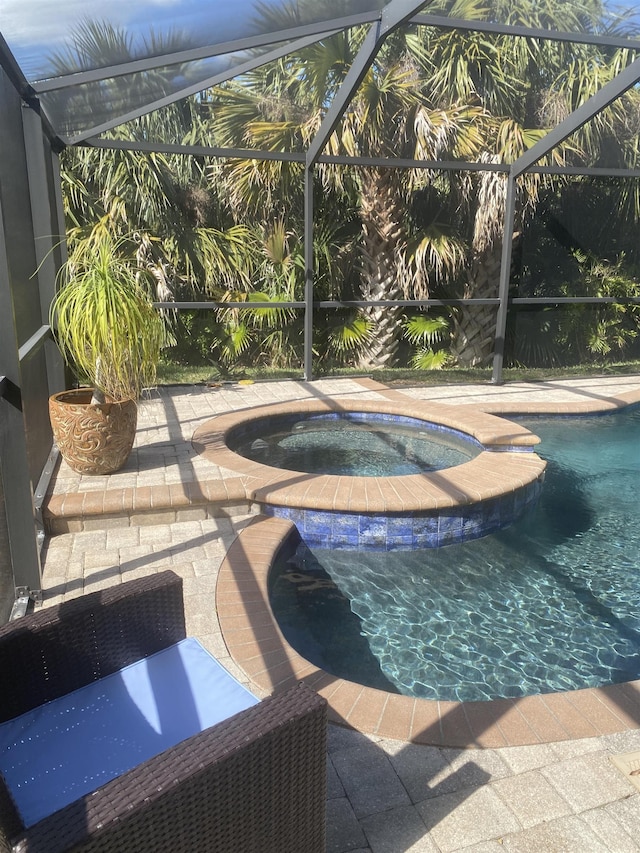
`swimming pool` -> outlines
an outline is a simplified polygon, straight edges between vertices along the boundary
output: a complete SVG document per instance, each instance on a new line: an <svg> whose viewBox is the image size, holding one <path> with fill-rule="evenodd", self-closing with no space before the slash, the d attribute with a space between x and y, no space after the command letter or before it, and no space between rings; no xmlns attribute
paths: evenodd
<svg viewBox="0 0 640 853"><path fill-rule="evenodd" d="M404 694L430 699L481 700L566 690L631 680L640 676L640 617L637 604L640 591L640 514L638 498L640 479L640 410L636 407L619 413L587 418L538 418L522 421L543 439L538 453L549 460L545 485L537 509L512 527L482 539L423 551L369 554L301 547L293 560L276 568L271 581L272 606L287 640L305 657L335 675Z"/></svg>

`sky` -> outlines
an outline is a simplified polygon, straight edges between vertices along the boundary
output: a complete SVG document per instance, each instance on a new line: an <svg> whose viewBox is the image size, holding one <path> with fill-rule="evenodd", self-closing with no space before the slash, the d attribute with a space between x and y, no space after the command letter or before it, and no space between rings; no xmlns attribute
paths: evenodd
<svg viewBox="0 0 640 853"><path fill-rule="evenodd" d="M147 34L151 26L160 33L170 28L187 33L193 38L185 48L234 39L242 35L241 25L251 19L254 0L165 0L111 0L105 5L104 0L0 0L0 31L29 79L43 66L42 56L60 48L68 38L69 26L87 19L107 19L115 26L123 26L133 33Z"/></svg>
<svg viewBox="0 0 640 853"><path fill-rule="evenodd" d="M244 28L251 25L255 0L109 0L105 5L105 0L0 0L0 31L29 79L37 79L43 66L42 57L61 47L68 37L70 25L88 18L100 19L106 17L115 25L126 26L131 33L147 34L150 26L161 32L172 26L190 36L185 48L235 39L251 33ZM610 7L635 9L634 19L640 27L640 2L605 0ZM377 0L372 0L371 8L377 7ZM276 5L280 0L268 0Z"/></svg>

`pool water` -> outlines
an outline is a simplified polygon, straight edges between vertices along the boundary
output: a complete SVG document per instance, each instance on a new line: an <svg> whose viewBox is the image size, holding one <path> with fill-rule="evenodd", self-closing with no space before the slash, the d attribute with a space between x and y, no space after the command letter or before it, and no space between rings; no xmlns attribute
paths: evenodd
<svg viewBox="0 0 640 853"><path fill-rule="evenodd" d="M597 686L640 678L640 408L609 415L585 418L537 418L521 421L543 440L537 451L549 461L542 495L536 509L512 527L479 540L424 551L372 553L299 548L293 558L273 568L271 606L288 641L309 660L337 676L411 696L447 700L484 700Z"/></svg>
<svg viewBox="0 0 640 853"><path fill-rule="evenodd" d="M480 444L456 431L434 426L420 420L406 417L353 413L336 414L277 418L268 423L255 421L249 432L228 440L229 447L240 455L261 463L284 469L317 474L378 477L407 475L440 470L467 462L483 450Z"/></svg>

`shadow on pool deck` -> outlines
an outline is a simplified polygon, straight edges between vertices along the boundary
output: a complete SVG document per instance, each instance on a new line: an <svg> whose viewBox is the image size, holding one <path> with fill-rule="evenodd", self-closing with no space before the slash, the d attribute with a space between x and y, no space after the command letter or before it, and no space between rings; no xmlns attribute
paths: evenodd
<svg viewBox="0 0 640 853"><path fill-rule="evenodd" d="M544 698L545 719L556 724L545 743L534 733L528 745L509 746L519 731L532 731L524 716L536 702L472 703L439 703L436 713L420 713L407 697L391 696L400 703L395 710L379 690L370 702L360 688L317 674L317 686L333 694L336 724L330 725L328 755L328 853L435 853L458 850L539 852L556 850L622 853L640 849L640 795L610 762L612 753L640 750L640 720L637 685L617 686L592 696L590 691ZM240 677L252 681L255 692L266 692L275 684L299 677L296 660L277 636L263 637L264 593L252 569L273 557L274 546L245 508L245 514L208 516L198 501L184 504L184 511L162 514L150 499L146 518L95 520L96 526L51 538L44 553L44 604L171 565L185 579L187 626ZM173 483L182 495L208 497L208 478L228 479L229 473L208 466L191 451L190 440L193 429L220 412L309 396L365 394L370 400L386 391L381 385L341 381L312 383L267 383L240 389L163 389L142 416L138 453L121 475L94 480L59 471L56 494L80 497L97 489L115 496L127 489L141 490L150 496L168 495ZM613 392L609 380L600 386L594 381L517 385L523 398L560 396L577 401L640 401L640 379L627 379ZM501 399L522 410L511 386L444 389L393 390L392 394L423 394L418 403L447 398L461 404L475 403L490 411ZM246 670L235 666L220 635L212 596L217 582L219 614L243 621L230 629L250 653ZM433 738L433 746L414 742L413 727L418 738ZM376 725L361 726L365 735L352 726L373 719ZM219 494L238 496L227 483ZM242 586L242 596L228 586L230 580ZM280 542L286 531L280 529L275 538ZM459 745L448 736L459 732Z"/></svg>

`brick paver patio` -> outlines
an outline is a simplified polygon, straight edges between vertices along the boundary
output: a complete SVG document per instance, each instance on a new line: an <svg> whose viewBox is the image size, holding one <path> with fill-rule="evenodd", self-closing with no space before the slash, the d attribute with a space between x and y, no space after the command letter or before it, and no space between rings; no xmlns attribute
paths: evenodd
<svg viewBox="0 0 640 853"><path fill-rule="evenodd" d="M184 578L187 627L239 678L262 696L278 679L263 662L275 661L253 636L254 654L241 656L232 633L252 626L228 585L229 555L249 541L258 507L247 500L237 473L218 467L194 451L190 441L195 430L214 417L251 407L326 396L369 400L386 399L476 406L484 411L601 410L640 400L640 376L533 383L388 389L373 380L332 380L162 388L141 406L136 447L124 470L108 477L81 477L60 464L46 513L52 531L44 551L44 605L170 566ZM420 722L413 702L410 719L400 706L376 709L363 689L345 684L343 697L355 715L348 722L362 731L331 723L328 750L328 853L421 853L425 851L577 851L640 851L640 793L611 762L610 756L640 750L640 715L635 712L638 689L629 686L626 701L590 704L568 693L549 703L549 732L516 740L521 721L501 714L496 735L491 719L480 725L465 714L465 734L458 744L436 745L415 742L416 724ZM428 712L423 710L422 730L429 725ZM449 719L438 712L438 725ZM254 614L255 634L261 620ZM318 687L329 689L318 675Z"/></svg>

